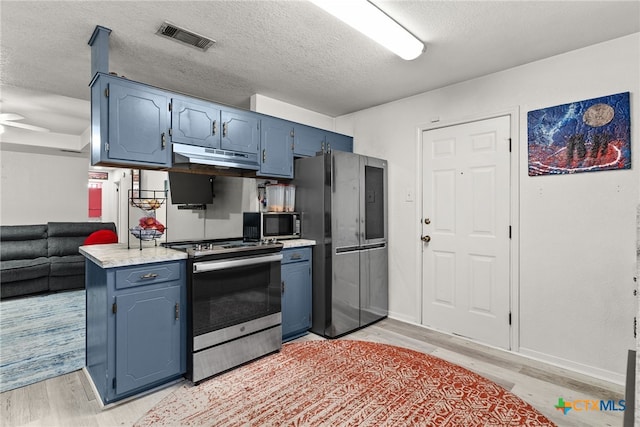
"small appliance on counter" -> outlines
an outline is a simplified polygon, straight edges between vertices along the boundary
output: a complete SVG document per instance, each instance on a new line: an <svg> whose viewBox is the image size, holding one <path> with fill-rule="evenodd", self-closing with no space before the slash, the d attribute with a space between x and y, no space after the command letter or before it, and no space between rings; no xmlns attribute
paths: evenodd
<svg viewBox="0 0 640 427"><path fill-rule="evenodd" d="M272 212L295 212L295 185L281 184L270 184L266 186L267 211Z"/></svg>
<svg viewBox="0 0 640 427"><path fill-rule="evenodd" d="M243 212L243 241L260 241L276 239L293 239L300 238L301 234L301 221L299 213L295 212Z"/></svg>

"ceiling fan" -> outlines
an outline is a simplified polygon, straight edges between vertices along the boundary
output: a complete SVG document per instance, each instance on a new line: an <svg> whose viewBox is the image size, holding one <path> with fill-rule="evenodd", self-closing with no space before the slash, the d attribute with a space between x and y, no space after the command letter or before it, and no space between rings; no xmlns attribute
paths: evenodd
<svg viewBox="0 0 640 427"><path fill-rule="evenodd" d="M22 120L25 118L19 114L13 113L0 113L0 125L14 127L33 131L42 132L48 132L51 130L49 129L33 125L30 125L25 123L17 122L18 120Z"/></svg>

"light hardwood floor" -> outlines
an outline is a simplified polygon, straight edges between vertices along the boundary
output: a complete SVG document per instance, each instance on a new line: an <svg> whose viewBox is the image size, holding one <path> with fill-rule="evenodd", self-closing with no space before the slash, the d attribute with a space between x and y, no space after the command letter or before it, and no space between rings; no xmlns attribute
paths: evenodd
<svg viewBox="0 0 640 427"><path fill-rule="evenodd" d="M391 319L386 319L373 325L348 335L341 339L367 340L401 346L433 355L465 367L500 384L536 408L559 426L622 426L623 412L603 411L592 411L584 412L570 411L566 416L554 408L560 396L566 401L581 399L617 401L624 398L624 387L562 369L469 341ZM0 394L0 426L130 426L161 400L179 387L181 382L152 393L103 409L99 405L83 372L77 371L72 373ZM315 335L310 334L298 340L323 339Z"/></svg>

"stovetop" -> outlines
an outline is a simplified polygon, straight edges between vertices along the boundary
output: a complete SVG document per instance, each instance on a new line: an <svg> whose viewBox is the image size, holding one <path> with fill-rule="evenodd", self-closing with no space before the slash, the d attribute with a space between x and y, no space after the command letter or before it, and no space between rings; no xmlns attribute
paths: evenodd
<svg viewBox="0 0 640 427"><path fill-rule="evenodd" d="M230 240L211 240L174 242L162 243L165 247L186 252L190 258L197 258L212 255L231 254L238 255L243 253L277 251L282 250L283 244L275 240L267 240L254 242L252 241L244 241L241 239L232 239Z"/></svg>

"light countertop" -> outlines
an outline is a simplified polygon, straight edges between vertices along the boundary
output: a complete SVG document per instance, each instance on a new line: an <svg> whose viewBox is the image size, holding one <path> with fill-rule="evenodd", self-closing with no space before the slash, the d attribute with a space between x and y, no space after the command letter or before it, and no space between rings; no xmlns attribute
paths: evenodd
<svg viewBox="0 0 640 427"><path fill-rule="evenodd" d="M159 246L143 247L142 251L137 245L128 250L127 244L120 243L116 244L106 244L83 246L79 248L80 253L98 265L103 268L110 268L151 263L186 259L188 255L184 252ZM283 240L284 249L308 246L312 246L316 244L315 240L301 239L293 239L289 240Z"/></svg>
<svg viewBox="0 0 640 427"><path fill-rule="evenodd" d="M307 246L312 246L316 245L316 241L314 240L302 239L289 239L287 240L282 240L283 245L284 245L283 249L284 249Z"/></svg>
<svg viewBox="0 0 640 427"><path fill-rule="evenodd" d="M106 244L83 246L79 246L80 253L98 265L103 268L109 268L169 261L186 259L188 255L184 252L167 248L160 246L144 247L141 251L139 247L133 247L129 250L126 244L119 243L117 244Z"/></svg>

